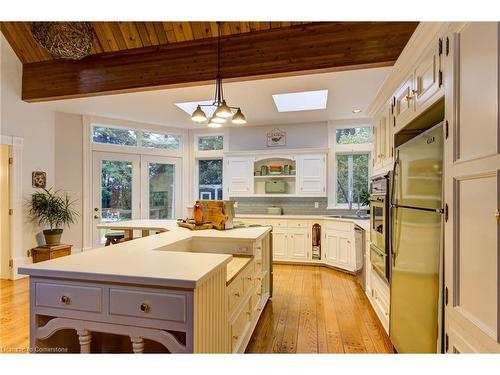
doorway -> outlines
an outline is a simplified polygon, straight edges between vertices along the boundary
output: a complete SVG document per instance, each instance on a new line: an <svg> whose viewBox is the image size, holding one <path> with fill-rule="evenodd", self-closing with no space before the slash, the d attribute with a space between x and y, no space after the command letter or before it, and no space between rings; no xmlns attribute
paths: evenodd
<svg viewBox="0 0 500 375"><path fill-rule="evenodd" d="M0 147L0 279L6 279L10 278L10 273L9 264L11 244L11 234L10 205L11 199L10 195L11 181L11 170L9 161L11 157L12 149L10 145L1 144Z"/></svg>
<svg viewBox="0 0 500 375"><path fill-rule="evenodd" d="M93 246L98 247L103 245L105 241L104 237L106 230L100 230L96 228L96 224L138 219L174 219L180 215L182 207L181 176L181 159L172 157L94 151L93 156L94 163L93 170L93 221L94 225Z"/></svg>

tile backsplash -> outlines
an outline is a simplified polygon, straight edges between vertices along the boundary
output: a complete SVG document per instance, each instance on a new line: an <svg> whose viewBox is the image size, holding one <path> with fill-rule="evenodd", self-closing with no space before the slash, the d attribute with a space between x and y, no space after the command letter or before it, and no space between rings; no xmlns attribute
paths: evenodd
<svg viewBox="0 0 500 375"><path fill-rule="evenodd" d="M267 207L281 207L284 215L312 215L341 214L354 214L357 208L353 206L353 210L349 211L348 209L327 209L328 203L327 198L321 197L294 198L292 197L258 197L254 198L250 197L240 198L230 198L239 204L236 210L236 214L267 214ZM318 208L315 208L315 202L318 202Z"/></svg>

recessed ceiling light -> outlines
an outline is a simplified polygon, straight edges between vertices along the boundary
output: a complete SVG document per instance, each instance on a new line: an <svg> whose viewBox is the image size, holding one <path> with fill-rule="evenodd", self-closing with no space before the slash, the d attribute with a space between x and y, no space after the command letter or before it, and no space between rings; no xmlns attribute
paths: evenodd
<svg viewBox="0 0 500 375"><path fill-rule="evenodd" d="M358 114L356 113L360 113L363 111L360 109L354 109L353 108L352 113Z"/></svg>
<svg viewBox="0 0 500 375"><path fill-rule="evenodd" d="M276 106L279 112L286 112L297 111L314 110L325 109L327 104L328 90L319 90L315 91L311 91L291 93L281 94L276 94L272 95Z"/></svg>
<svg viewBox="0 0 500 375"><path fill-rule="evenodd" d="M196 110L197 106L201 104L201 105L212 104L214 100L204 100L202 101L175 103L176 106L184 111L191 116L194 111ZM217 107L203 107L203 111L204 111L207 117L212 117L213 114Z"/></svg>

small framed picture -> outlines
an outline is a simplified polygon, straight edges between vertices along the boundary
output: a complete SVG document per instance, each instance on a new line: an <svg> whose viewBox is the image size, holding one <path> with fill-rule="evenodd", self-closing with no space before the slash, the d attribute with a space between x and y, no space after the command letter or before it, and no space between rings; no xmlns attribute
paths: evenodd
<svg viewBox="0 0 500 375"><path fill-rule="evenodd" d="M32 174L32 187L37 188L45 188L46 186L46 172L40 171L33 171Z"/></svg>
<svg viewBox="0 0 500 375"><path fill-rule="evenodd" d="M267 146L269 147L284 146L286 145L286 132L276 128L271 131L267 133Z"/></svg>

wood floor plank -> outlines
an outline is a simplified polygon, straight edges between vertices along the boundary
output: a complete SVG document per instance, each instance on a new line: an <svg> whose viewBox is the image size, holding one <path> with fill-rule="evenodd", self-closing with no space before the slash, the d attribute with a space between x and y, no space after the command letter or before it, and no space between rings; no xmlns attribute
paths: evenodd
<svg viewBox="0 0 500 375"><path fill-rule="evenodd" d="M326 268L322 268L319 273L319 282L318 286L321 293L321 299L323 308L324 326L327 348L325 351L321 345L320 347L320 353L344 353L341 334L336 312L335 309L335 305L329 285L328 274L329 270ZM323 328L321 324L319 324L318 330Z"/></svg>
<svg viewBox="0 0 500 375"><path fill-rule="evenodd" d="M297 335L297 346L296 353L318 353L318 336L317 317L316 304L315 302L318 297L314 285L314 271L312 272L306 272L304 277L299 316L299 323ZM313 267L314 269L318 267Z"/></svg>
<svg viewBox="0 0 500 375"><path fill-rule="evenodd" d="M296 276L294 280L292 291L293 295L289 295L288 305L289 303L283 337L279 352L282 353L295 353L297 349L296 345L297 341L299 321L300 306L302 301L303 293L304 266L297 266Z"/></svg>

